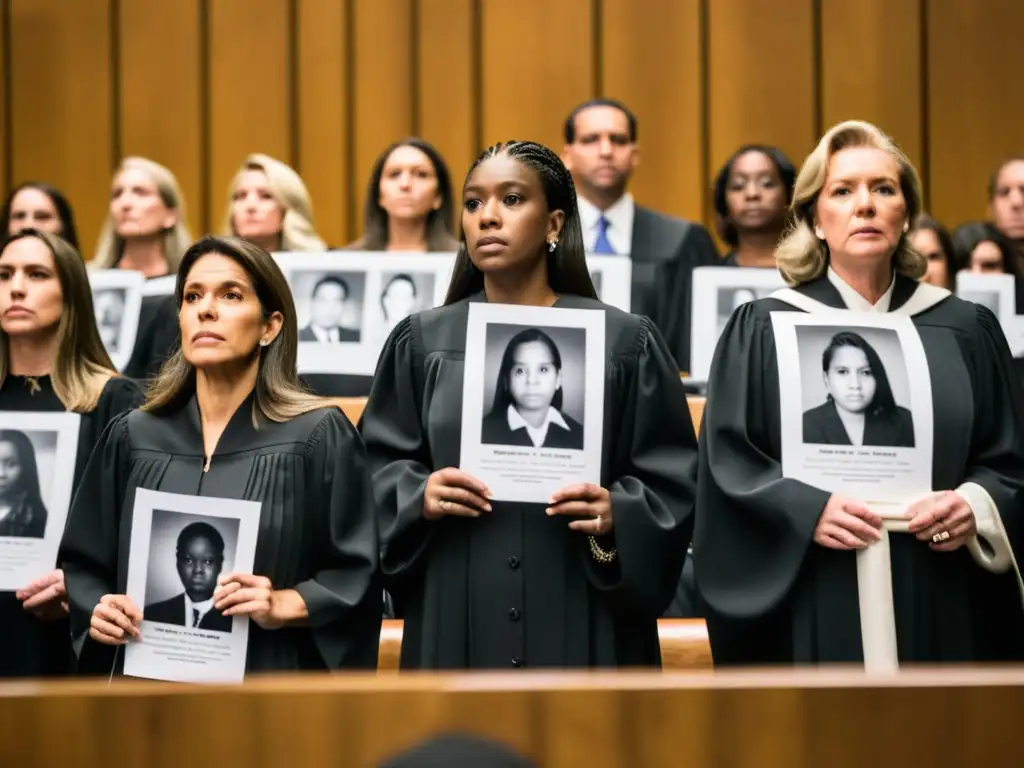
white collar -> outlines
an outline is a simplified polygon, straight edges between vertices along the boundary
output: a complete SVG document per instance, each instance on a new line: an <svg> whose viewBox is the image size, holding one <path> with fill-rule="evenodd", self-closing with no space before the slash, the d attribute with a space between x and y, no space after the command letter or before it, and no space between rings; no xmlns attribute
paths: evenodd
<svg viewBox="0 0 1024 768"><path fill-rule="evenodd" d="M186 626L191 627L193 620L192 610L198 611L200 620L213 608L214 597L201 602L193 602L186 592L184 595L185 600Z"/></svg>
<svg viewBox="0 0 1024 768"><path fill-rule="evenodd" d="M607 236L617 254L627 255L631 252L632 235L636 206L631 194L627 192L607 209L603 211L582 197L578 197L578 205L585 246L588 251L592 250L598 231L598 222L602 216L609 221Z"/></svg>
<svg viewBox="0 0 1024 768"><path fill-rule="evenodd" d="M848 309L856 311L875 312L888 312L891 304L891 300L895 285L895 272L893 272L888 288L873 306L860 294L846 282L829 266L827 270L827 278L838 291L844 303Z"/></svg>
<svg viewBox="0 0 1024 768"><path fill-rule="evenodd" d="M558 410L550 406L540 427L534 427L527 423L512 404L509 404L507 410L507 418L509 429L514 432L519 429L525 429L536 447L542 447L550 425L555 424L570 432L568 424Z"/></svg>

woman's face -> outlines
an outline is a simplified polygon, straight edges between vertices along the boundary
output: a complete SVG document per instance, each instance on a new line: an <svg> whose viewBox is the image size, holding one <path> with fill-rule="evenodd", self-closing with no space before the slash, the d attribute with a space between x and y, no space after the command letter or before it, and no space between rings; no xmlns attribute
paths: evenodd
<svg viewBox="0 0 1024 768"><path fill-rule="evenodd" d="M550 406L556 392L561 385L561 375L554 363L550 349L544 342L532 341L519 344L515 350L512 367L509 372L509 382L510 392L518 410L531 411L546 411Z"/></svg>
<svg viewBox="0 0 1024 768"><path fill-rule="evenodd" d="M418 148L406 145L393 150L383 165L379 189L379 205L392 217L399 219L417 219L425 217L430 211L439 209L442 203L436 172L430 158Z"/></svg>
<svg viewBox="0 0 1024 768"><path fill-rule="evenodd" d="M9 441L1 441L0 446L0 495L4 495L16 489L22 473L22 464L15 445Z"/></svg>
<svg viewBox="0 0 1024 768"><path fill-rule="evenodd" d="M57 210L51 198L45 193L38 189L31 187L27 187L17 192L11 202L9 221L8 235L12 235L22 230L31 228L57 235L63 235L63 226Z"/></svg>
<svg viewBox="0 0 1024 768"><path fill-rule="evenodd" d="M925 256L927 260L927 270L921 281L943 288L949 287L950 278L948 271L947 260L938 237L932 229L919 229L911 232L909 238L912 247Z"/></svg>
<svg viewBox="0 0 1024 768"><path fill-rule="evenodd" d="M173 227L177 221L177 212L166 205L155 182L147 173L137 168L126 168L115 176L111 194L110 212L116 234L124 239L151 237Z"/></svg>
<svg viewBox="0 0 1024 768"><path fill-rule="evenodd" d="M732 164L727 187L726 202L730 220L738 231L758 231L781 226L786 214L786 193L775 165L769 157L760 151L753 150L740 155Z"/></svg>
<svg viewBox="0 0 1024 768"><path fill-rule="evenodd" d="M842 345L833 354L829 368L825 375L825 386L837 406L850 413L861 413L870 406L876 391L877 383L864 351L856 347Z"/></svg>
<svg viewBox="0 0 1024 768"><path fill-rule="evenodd" d="M548 242L559 237L564 220L563 211L548 211L546 198L540 179L535 171L514 158L502 153L484 160L469 176L463 193L462 225L469 255L474 265L484 273L496 273L504 271L527 271L537 268L547 252Z"/></svg>
<svg viewBox="0 0 1024 768"><path fill-rule="evenodd" d="M836 152L830 159L825 181L816 206L816 235L827 242L832 257L836 262L855 267L888 259L895 252L908 220L907 204L900 185L900 167L896 159L883 150L867 147L851 147Z"/></svg>
<svg viewBox="0 0 1024 768"><path fill-rule="evenodd" d="M59 325L64 309L63 295L53 256L46 244L37 237L24 237L9 244L0 255L0 328L9 336L53 333Z"/></svg>
<svg viewBox="0 0 1024 768"><path fill-rule="evenodd" d="M971 273L990 274L999 274L1004 272L1005 267L1002 252L997 244L991 241L982 241L976 245L971 254L968 269Z"/></svg>
<svg viewBox="0 0 1024 768"><path fill-rule="evenodd" d="M1015 160L1006 164L999 172L990 206L990 216L994 225L1008 237L1014 240L1024 239L1024 160Z"/></svg>
<svg viewBox="0 0 1024 768"><path fill-rule="evenodd" d="M415 311L417 299L413 284L405 279L396 279L389 283L382 297L382 304L387 318L391 321L403 319Z"/></svg>
<svg viewBox="0 0 1024 768"><path fill-rule="evenodd" d="M232 211L232 225L236 235L247 240L260 240L279 236L283 228L284 209L274 196L266 174L260 170L248 169L240 174L233 194Z"/></svg>
<svg viewBox="0 0 1024 768"><path fill-rule="evenodd" d="M250 363L258 352L260 338L272 339L280 329L281 313L275 313L268 322L264 320L262 308L253 288L250 276L235 260L221 254L211 253L199 258L190 269L186 278L179 317L183 353L186 361L198 369Z"/></svg>

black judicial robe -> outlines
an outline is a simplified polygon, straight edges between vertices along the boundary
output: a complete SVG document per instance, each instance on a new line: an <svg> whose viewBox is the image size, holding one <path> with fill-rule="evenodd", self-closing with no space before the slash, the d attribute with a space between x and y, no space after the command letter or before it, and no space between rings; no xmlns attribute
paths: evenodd
<svg viewBox="0 0 1024 768"><path fill-rule="evenodd" d="M179 343L179 323L176 299L173 295L143 296L140 314L138 331L132 354L123 372L127 376L142 381L155 377L163 364L175 351Z"/></svg>
<svg viewBox="0 0 1024 768"><path fill-rule="evenodd" d="M661 665L657 621L674 595L692 529L693 478L696 440L677 368L652 322L585 298L562 295L554 306L606 312L606 359L602 483L610 492L615 528L600 544L619 551L613 564L600 564L591 557L587 535L568 529L569 517L545 515L545 505L497 501L481 518L445 517L432 523L423 518L423 493L428 476L437 469L459 466L466 327L470 302L486 300L478 296L411 316L397 326L386 343L360 427L370 457L382 539L382 570L399 614L405 618L401 664L407 668L598 667Z"/></svg>
<svg viewBox="0 0 1024 768"><path fill-rule="evenodd" d="M829 550L813 542L813 531L830 493L782 475L778 369L770 311L801 311L781 300L765 297L736 310L718 344L702 423L694 545L696 584L704 604L715 664L863 662L855 552ZM1021 503L1024 486L1024 403L1005 339L993 314L985 308L951 296L912 317L928 359L934 414L933 489L943 491L971 481L983 487L995 501L1015 552L1024 552ZM966 546L951 553L934 552L910 533L889 534L898 653L901 663L1024 659L1024 612L1013 572L993 575L974 562ZM825 276L795 290L831 307L846 308L838 292ZM895 310L909 300L918 286L913 280L897 275L890 307Z"/></svg>
<svg viewBox="0 0 1024 768"><path fill-rule="evenodd" d="M43 622L25 610L13 592L0 592L0 677L32 677L65 675L70 672L73 657L68 619ZM74 469L73 492L78 486L90 454L107 425L118 415L141 404L143 397L138 387L128 379L116 377L108 381L94 410L81 415L76 463ZM0 411L41 412L60 412L66 410L54 391L50 376L37 377L39 390L33 393L25 377L8 375L0 388Z"/></svg>
<svg viewBox="0 0 1024 768"><path fill-rule="evenodd" d="M309 610L309 625L265 630L250 622L246 672L278 670L332 670L344 667L376 668L381 618L381 587L377 578L378 547L372 497L362 440L342 412L333 407L314 410L282 424L261 420L258 429L253 426L253 394L235 412L219 441L206 473L199 409L194 396L173 413L162 417L136 410L112 422L91 459L71 512L58 559L65 571L71 611L71 630L81 674L109 674L114 657L113 647L99 644L87 637L91 613L103 594L125 592L135 490L139 488L199 496L241 499L263 502L253 572L269 578L276 589L293 588L301 594ZM123 654L117 654L117 665L123 666Z"/></svg>

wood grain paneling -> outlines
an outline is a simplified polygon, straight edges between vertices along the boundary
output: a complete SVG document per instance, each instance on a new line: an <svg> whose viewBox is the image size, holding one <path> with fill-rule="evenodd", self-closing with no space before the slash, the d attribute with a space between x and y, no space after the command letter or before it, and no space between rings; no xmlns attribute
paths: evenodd
<svg viewBox="0 0 1024 768"><path fill-rule="evenodd" d="M928 116L932 213L949 226L986 215L988 177L1004 157L1024 152L1024 101L1021 97L1021 73L1024 69L1024 49L1020 42L1020 31L1024 26L1024 4L1014 0L945 0L928 4Z"/></svg>
<svg viewBox="0 0 1024 768"><path fill-rule="evenodd" d="M446 159L452 178L453 193L457 196L469 167L482 148L478 146L479 116L475 103L477 82L476 59L478 52L476 0L434 0L427 6L421 4L418 28L418 128L420 136L435 145ZM458 232L459 221L452 223Z"/></svg>
<svg viewBox="0 0 1024 768"><path fill-rule="evenodd" d="M15 183L30 179L48 182L63 190L74 207L81 246L85 257L92 257L101 224L108 211L110 175L114 162L112 43L111 0L34 0L11 4L11 109L15 118L12 133L12 173Z"/></svg>
<svg viewBox="0 0 1024 768"><path fill-rule="evenodd" d="M292 110L292 72L290 54L293 35L290 0L213 0L207 3L208 12L209 76L210 154L208 210L212 229L219 231L227 207L229 183L246 156L254 152L264 153L288 164L295 163L292 156L294 117Z"/></svg>
<svg viewBox="0 0 1024 768"><path fill-rule="evenodd" d="M350 137L349 37L347 4L331 0L300 0L298 7L297 54L298 60L298 117L297 122L298 154L297 169L305 181L314 205L314 217L319 234L332 246L342 246L353 239L350 215Z"/></svg>
<svg viewBox="0 0 1024 768"><path fill-rule="evenodd" d="M7 198L11 185L10 174L10 119L8 81L10 74L8 65L9 49L9 22L10 4L0 4L0 200ZM0 233L1 237L7 233Z"/></svg>
<svg viewBox="0 0 1024 768"><path fill-rule="evenodd" d="M631 189L639 203L669 214L697 220L702 218L706 184L702 174L703 150L701 0L603 0L601 46L602 95L621 100L638 116L641 159Z"/></svg>
<svg viewBox="0 0 1024 768"><path fill-rule="evenodd" d="M391 143L406 137L415 131L416 97L414 72L415 52L413 0L354 0L354 65L355 69L354 94L354 178L352 222L356 234L361 236L366 185L374 162L380 153Z"/></svg>
<svg viewBox="0 0 1024 768"><path fill-rule="evenodd" d="M923 164L923 138L921 42L922 0L905 0L895 3L884 0L864 0L854 3L843 0L821 0L821 87L823 131L842 120L857 119L870 121L894 138L920 170Z"/></svg>
<svg viewBox="0 0 1024 768"><path fill-rule="evenodd" d="M122 140L122 156L141 155L168 167L177 178L185 199L186 212L193 235L207 231L205 190L203 186L203 121L200 16L200 0L148 0L141 2L118 2L119 24L120 129ZM123 158L113 158L117 164Z"/></svg>
<svg viewBox="0 0 1024 768"><path fill-rule="evenodd" d="M708 3L709 170L712 180L724 161L742 144L752 142L777 145L799 166L817 140L814 0L787 0L783 13L775 0L714 0Z"/></svg>
<svg viewBox="0 0 1024 768"><path fill-rule="evenodd" d="M594 42L592 33L593 9L590 0L489 0L482 4L481 36L482 88L482 132L484 146L507 140L531 140L545 144L558 152L563 145L562 128L566 116L576 104L596 95Z"/></svg>

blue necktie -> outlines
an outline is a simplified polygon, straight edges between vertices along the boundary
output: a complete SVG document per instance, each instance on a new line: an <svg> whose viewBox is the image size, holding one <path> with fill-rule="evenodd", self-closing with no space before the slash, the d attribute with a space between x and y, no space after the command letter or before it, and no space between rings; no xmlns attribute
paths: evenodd
<svg viewBox="0 0 1024 768"><path fill-rule="evenodd" d="M608 238L607 233L609 222L603 215L598 219L598 234L592 252L595 254L601 254L610 255L616 253Z"/></svg>

